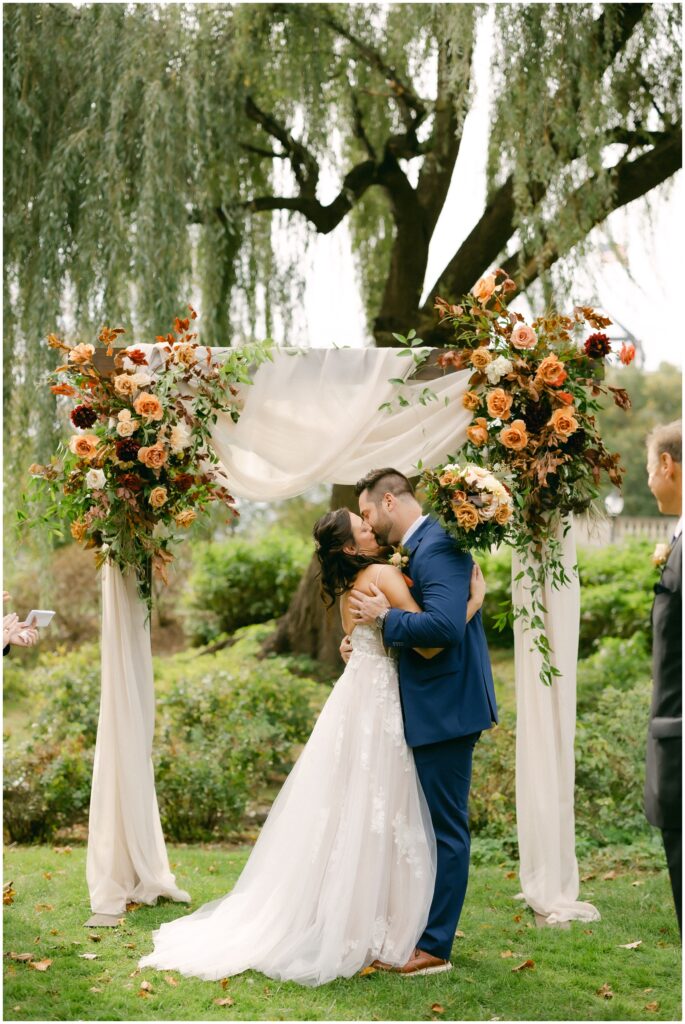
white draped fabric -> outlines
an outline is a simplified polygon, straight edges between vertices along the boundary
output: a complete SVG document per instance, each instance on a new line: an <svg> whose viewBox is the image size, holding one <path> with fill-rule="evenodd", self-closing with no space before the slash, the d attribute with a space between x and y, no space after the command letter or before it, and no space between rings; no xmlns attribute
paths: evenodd
<svg viewBox="0 0 685 1024"><path fill-rule="evenodd" d="M540 683L542 657L532 646L535 631L527 628L525 618L517 617L515 621L515 673L517 708L516 753L516 805L522 893L529 906L551 924L577 919L596 920L600 915L592 904L579 901L579 874L575 851L574 784L575 774L574 747L576 716L576 670L579 638L580 588L577 572L574 531L560 523L557 529L557 538L561 546L561 561L572 583L555 590L548 581L541 595L545 633L553 652L552 663L561 673L550 687ZM512 561L512 595L515 608L530 607L529 579L524 575L529 565L540 566L531 559L523 562L514 550Z"/></svg>
<svg viewBox="0 0 685 1024"><path fill-rule="evenodd" d="M413 360L392 349L344 349L336 350L281 350L255 371L253 384L244 389L242 415L235 425L228 415L219 415L212 440L231 491L239 497L270 501L293 496L320 482L352 483L371 468L388 465L413 474L420 459L425 467L438 464L461 447L470 418L459 400L467 387L469 370L451 374L428 385L438 399L420 404L424 382L389 383L390 378L406 379L413 368ZM185 901L189 896L178 889L169 868L160 826L150 759L154 716L154 689L148 629L144 626L145 610L130 579L125 582L116 566L103 570L102 695L91 803L87 876L94 913L122 914L127 901L153 903L159 895ZM548 594L548 637L564 653L556 659L562 673L550 691L539 682L539 667L527 636L515 632L518 714L525 719L525 740L518 734L517 769L523 772L517 791L517 810L520 823L521 882L525 898L537 912L560 920L588 915L587 904L576 903L578 881L574 843L573 792L573 734L577 640L571 637L579 616L577 587ZM159 346L147 347L151 370L162 363ZM210 355L219 362L225 350L213 349ZM401 407L396 400L400 391L410 402ZM392 411L378 407L392 401Z"/></svg>

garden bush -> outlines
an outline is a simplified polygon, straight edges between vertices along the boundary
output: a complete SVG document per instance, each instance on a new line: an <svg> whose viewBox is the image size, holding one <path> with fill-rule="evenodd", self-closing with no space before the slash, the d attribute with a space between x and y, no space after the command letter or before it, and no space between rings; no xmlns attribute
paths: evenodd
<svg viewBox="0 0 685 1024"><path fill-rule="evenodd" d="M596 652L578 662L577 683L577 711L579 716L596 709L602 694L607 687L611 687L615 690L625 691L651 678L651 655L649 647L649 638L645 632L637 632L629 638L619 637L603 637Z"/></svg>
<svg viewBox="0 0 685 1024"><path fill-rule="evenodd" d="M248 802L277 773L286 773L294 759L297 746L307 739L317 713L330 690L297 672L295 659L274 657L258 660L256 655L266 627L258 626L241 630L233 646L214 654L186 653L155 661L157 697L156 734L154 749L157 795L165 833L170 840L190 841L223 838L237 829ZM7 744L4 779L5 830L10 841L46 841L57 829L86 820L99 704L99 655L96 645L88 645L75 652L43 655L31 681L31 693L35 700L34 739L17 747Z"/></svg>
<svg viewBox="0 0 685 1024"><path fill-rule="evenodd" d="M187 632L194 643L205 644L248 624L263 622L284 614L311 558L312 544L294 533L282 530L273 530L259 538L247 540L237 536L220 543L206 543L198 546L194 555L194 566L190 580L190 589L186 599L188 609Z"/></svg>

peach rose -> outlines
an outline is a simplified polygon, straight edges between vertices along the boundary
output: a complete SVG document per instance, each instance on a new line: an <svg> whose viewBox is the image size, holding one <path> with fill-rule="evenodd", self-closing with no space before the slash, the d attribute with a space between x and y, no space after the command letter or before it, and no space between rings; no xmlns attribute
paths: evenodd
<svg viewBox="0 0 685 1024"><path fill-rule="evenodd" d="M452 470L447 470L443 472L439 478L439 483L443 486L449 486L455 483L458 479L458 475Z"/></svg>
<svg viewBox="0 0 685 1024"><path fill-rule="evenodd" d="M125 409L120 411L118 415L117 432L120 437L130 437L139 426L139 421L131 417L130 410Z"/></svg>
<svg viewBox="0 0 685 1024"><path fill-rule="evenodd" d="M162 467L167 460L168 455L165 449L159 442L152 446L142 447L139 449L137 459L149 468L156 469Z"/></svg>
<svg viewBox="0 0 685 1024"><path fill-rule="evenodd" d="M513 347L521 350L534 348L538 341L537 336L534 330L525 324L519 322L513 330L511 337L511 343Z"/></svg>
<svg viewBox="0 0 685 1024"><path fill-rule="evenodd" d="M161 508L166 502L168 498L167 488L160 486L153 488L149 496L150 505L154 508Z"/></svg>
<svg viewBox="0 0 685 1024"><path fill-rule="evenodd" d="M78 542L83 540L87 531L87 526L82 520L78 519L70 524L70 531L73 538Z"/></svg>
<svg viewBox="0 0 685 1024"><path fill-rule="evenodd" d="M470 360L475 369L482 370L492 361L492 356L486 347L479 347L472 352L470 356Z"/></svg>
<svg viewBox="0 0 685 1024"><path fill-rule="evenodd" d="M186 527L192 524L193 521L197 518L197 514L193 508L184 508L176 514L174 518L177 525L181 527Z"/></svg>
<svg viewBox="0 0 685 1024"><path fill-rule="evenodd" d="M475 420L473 424L468 427L466 433L469 440L475 445L479 447L487 443L488 439L488 434L487 421L484 417L480 417Z"/></svg>
<svg viewBox="0 0 685 1024"><path fill-rule="evenodd" d="M495 513L494 518L499 525L504 525L510 518L512 514L512 508L508 505L501 505Z"/></svg>
<svg viewBox="0 0 685 1024"><path fill-rule="evenodd" d="M69 450L81 458L90 461L96 456L98 448L99 440L97 436L89 434L83 435L73 435L69 443Z"/></svg>
<svg viewBox="0 0 685 1024"><path fill-rule="evenodd" d="M93 355L95 350L93 345L82 343L75 346L70 350L68 358L69 361L79 365L85 364L91 361Z"/></svg>
<svg viewBox="0 0 685 1024"><path fill-rule="evenodd" d="M525 422L520 419L516 419L509 425L500 431L499 436L501 443L506 447L516 451L522 450L528 443L528 436Z"/></svg>
<svg viewBox="0 0 685 1024"><path fill-rule="evenodd" d="M465 502L460 505L453 508L455 518L459 526L468 531L475 529L479 523L479 517L477 509L469 502Z"/></svg>
<svg viewBox="0 0 685 1024"><path fill-rule="evenodd" d="M465 393L462 399L462 404L465 409L472 411L476 411L480 406L481 402L481 398L477 393L469 391Z"/></svg>
<svg viewBox="0 0 685 1024"><path fill-rule="evenodd" d="M186 343L182 343L174 346L172 350L171 357L172 362L178 363L190 367L197 361L196 346Z"/></svg>
<svg viewBox="0 0 685 1024"><path fill-rule="evenodd" d="M478 280L472 291L473 296L482 304L486 304L495 291L496 283L496 279L494 274L488 274Z"/></svg>
<svg viewBox="0 0 685 1024"><path fill-rule="evenodd" d="M487 395L487 407L489 415L494 418L498 418L504 420L509 419L511 415L511 409L513 397L501 388L496 388Z"/></svg>
<svg viewBox="0 0 685 1024"><path fill-rule="evenodd" d="M153 420L160 421L163 417L163 409L161 403L157 397L147 392L141 392L133 403L135 412L142 417L148 420Z"/></svg>
<svg viewBox="0 0 685 1024"><path fill-rule="evenodd" d="M115 390L121 397L132 397L139 389L133 375L125 373L116 376L113 381Z"/></svg>
<svg viewBox="0 0 685 1024"><path fill-rule="evenodd" d="M568 375L563 365L555 354L550 354L541 361L536 373L536 380L540 380L549 386L558 387L567 379Z"/></svg>
<svg viewBox="0 0 685 1024"><path fill-rule="evenodd" d="M573 414L576 411L571 407L567 408L559 408L555 410L549 422L555 434L564 439L565 439L578 429L579 425Z"/></svg>

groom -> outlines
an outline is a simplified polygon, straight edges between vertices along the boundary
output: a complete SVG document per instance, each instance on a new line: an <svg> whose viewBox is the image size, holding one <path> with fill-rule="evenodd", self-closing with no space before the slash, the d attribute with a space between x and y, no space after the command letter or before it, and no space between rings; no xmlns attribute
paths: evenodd
<svg viewBox="0 0 685 1024"><path fill-rule="evenodd" d="M400 545L410 553L407 573L412 582L412 595L424 611L415 614L392 608L376 586L373 598L353 590L348 603L357 623L379 625L385 645L399 649L399 678L406 739L413 752L419 778L429 808L437 844L437 875L427 926L411 959L399 971L407 975L435 973L451 969L449 958L467 887L470 852L468 805L473 750L482 730L497 722L497 709L488 652L480 612L466 622L473 561L469 554L458 550L450 537L438 523L422 513L407 477L391 468L372 471L355 485L362 519L370 525L380 545ZM445 650L429 661L412 651L414 647L441 647Z"/></svg>

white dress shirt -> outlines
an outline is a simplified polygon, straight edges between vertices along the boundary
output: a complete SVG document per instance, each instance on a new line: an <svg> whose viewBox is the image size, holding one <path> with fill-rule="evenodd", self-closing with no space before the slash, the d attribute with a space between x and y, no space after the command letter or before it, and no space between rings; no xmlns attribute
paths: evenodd
<svg viewBox="0 0 685 1024"><path fill-rule="evenodd" d="M407 530L403 536L400 543L401 546L405 546L411 537L421 525L425 521L430 517L426 514L418 517Z"/></svg>

